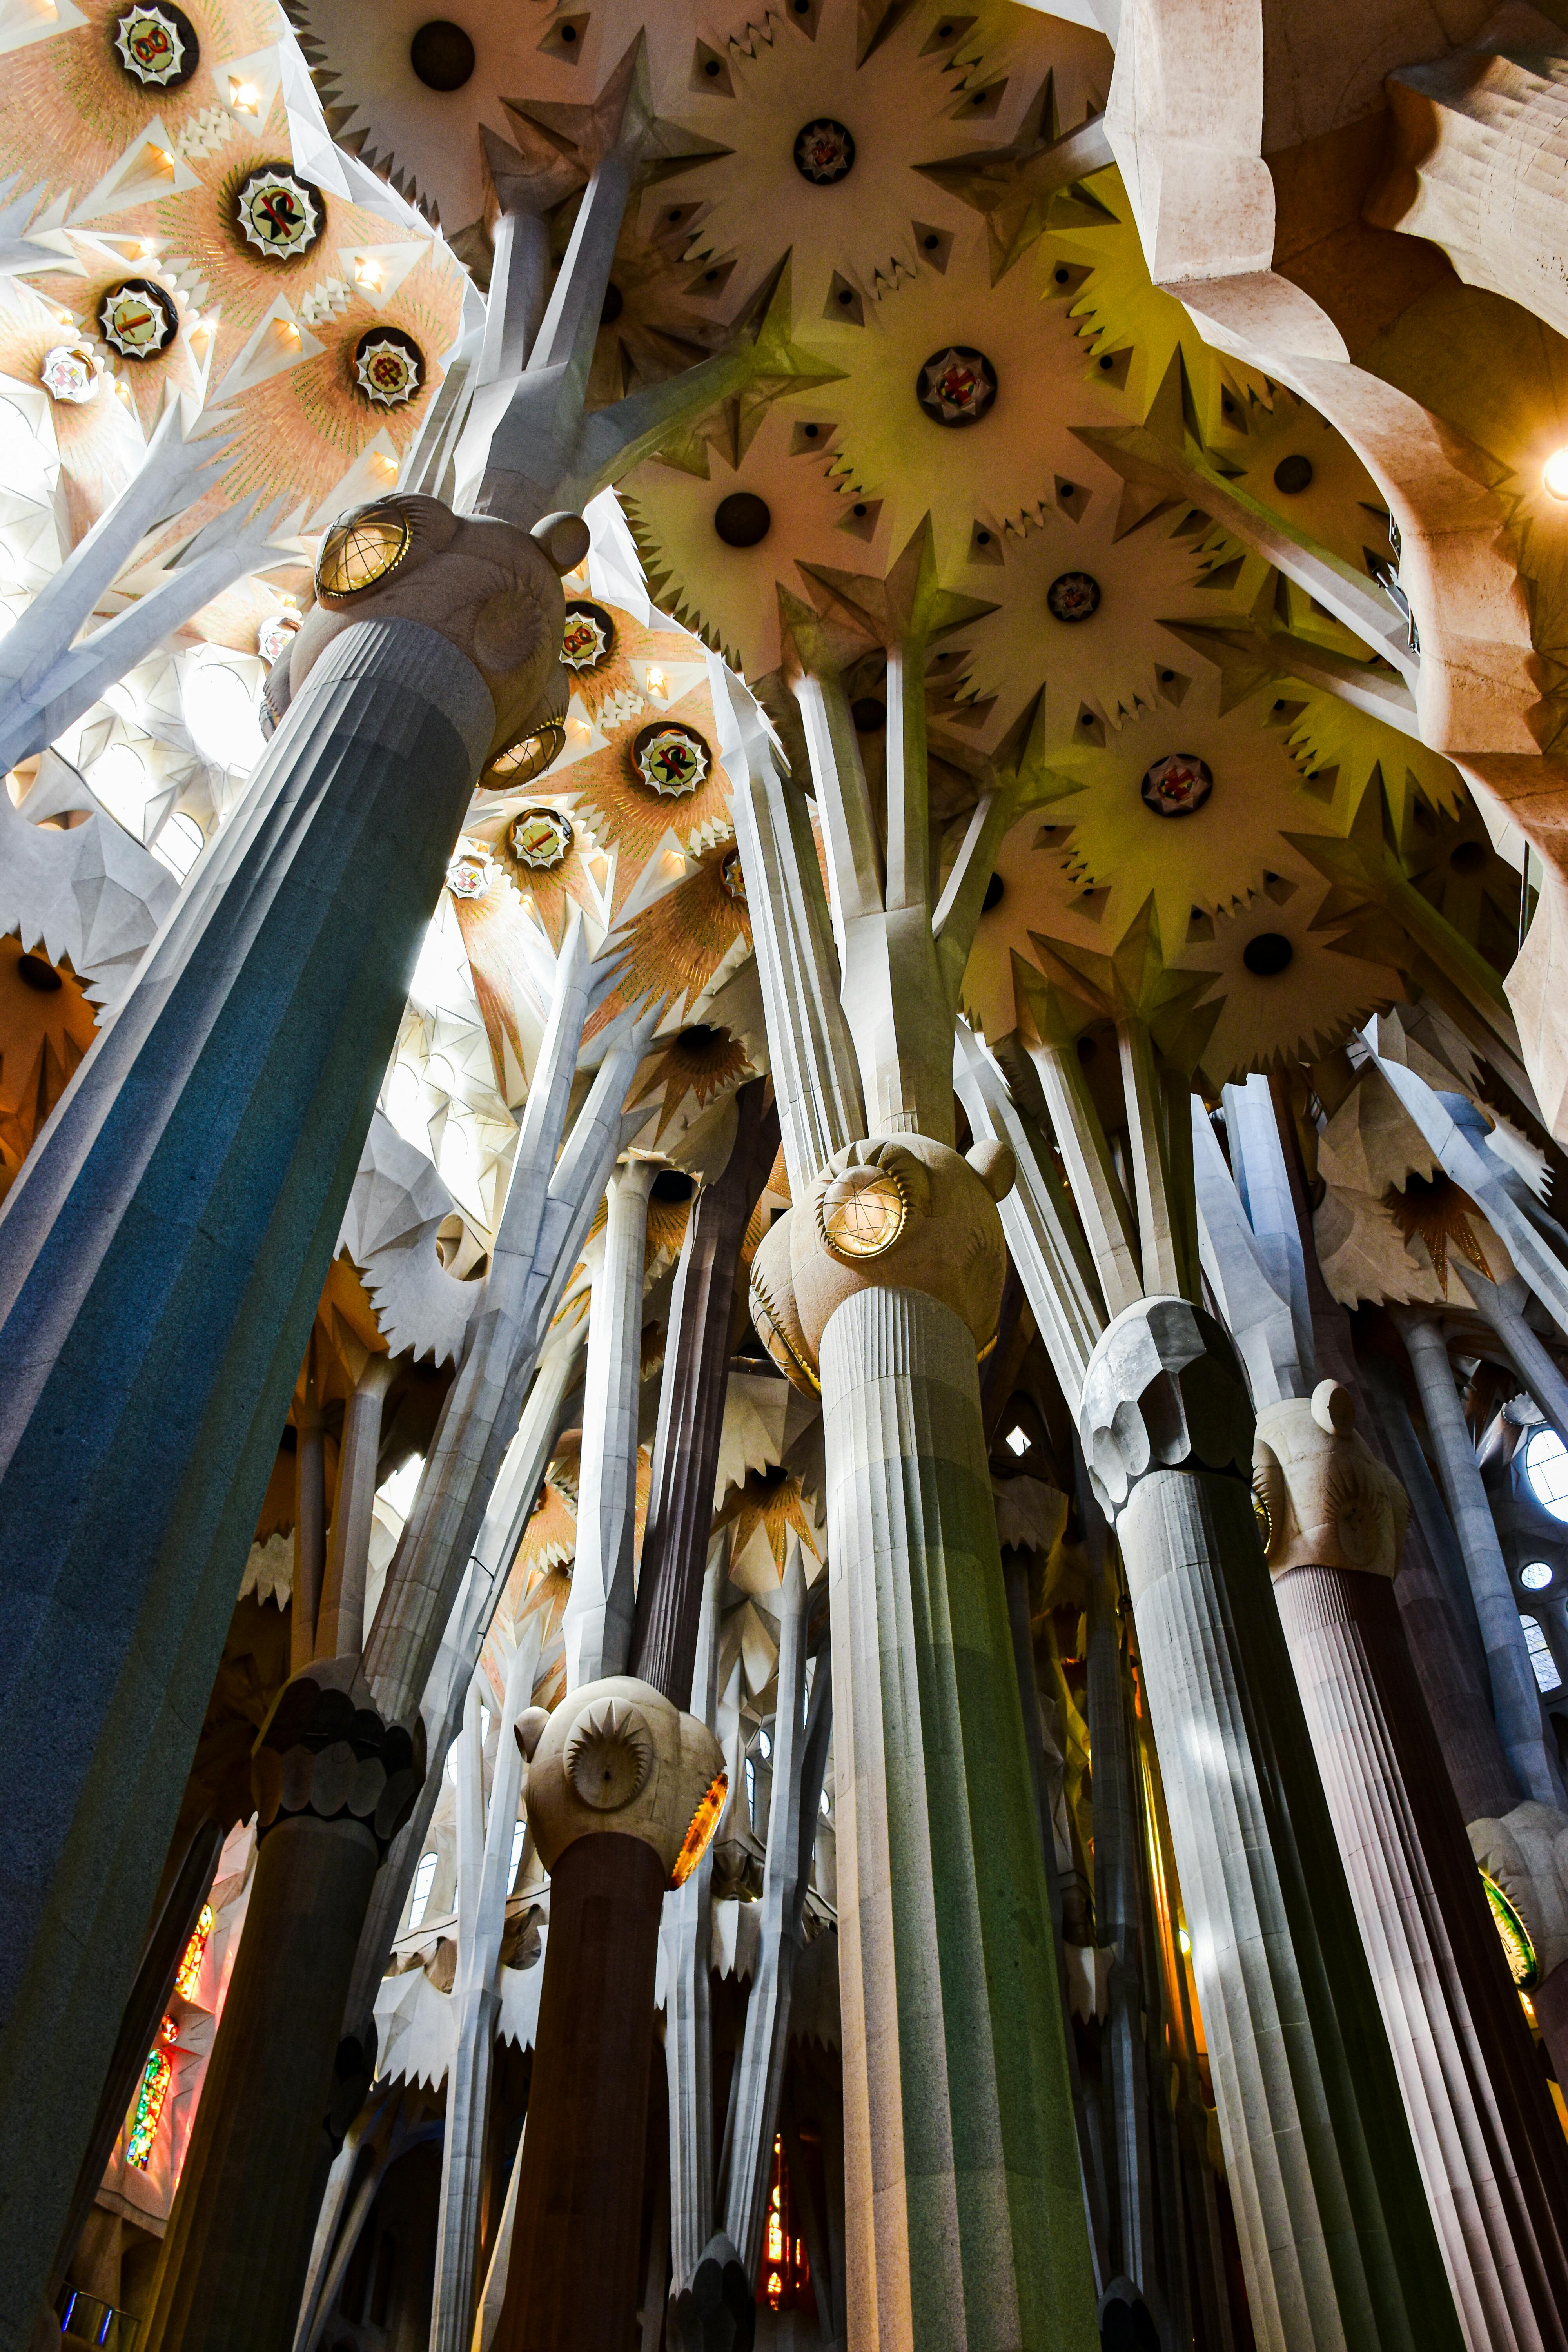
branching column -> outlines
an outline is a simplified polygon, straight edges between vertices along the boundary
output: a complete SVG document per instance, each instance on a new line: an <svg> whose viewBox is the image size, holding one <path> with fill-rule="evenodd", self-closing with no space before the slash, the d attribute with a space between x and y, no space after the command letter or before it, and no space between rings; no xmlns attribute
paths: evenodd
<svg viewBox="0 0 1568 2352"><path fill-rule="evenodd" d="M803 1345L819 1360L826 1458L839 1876L850 2342L927 2352L993 2342L1085 2351L1097 2342L1095 2306L1049 1914L991 1495L975 1358L995 1325L1005 1254L994 1195L1012 1181L1011 1155L985 1144L973 1168L929 1137L904 1134L841 1151L789 1213L790 1277ZM778 1226L767 1239L776 1302L783 1288Z"/></svg>
<svg viewBox="0 0 1568 2352"><path fill-rule="evenodd" d="M1552 2112L1407 1653L1393 1585L1405 1498L1352 1430L1355 1406L1348 1390L1329 1380L1311 1396L1269 1406L1258 1420L1255 1476L1268 1517L1267 1553L1279 1610L1460 2321L1472 2352L1501 2345L1568 2346L1568 2260L1560 2216L1568 2215L1568 2147Z"/></svg>
<svg viewBox="0 0 1568 2352"><path fill-rule="evenodd" d="M1493 1708L1505 1751L1524 1790L1539 1802L1561 1809L1565 1802L1562 1777L1547 1746L1537 1685L1521 1630L1520 1615L1455 1382L1441 1325L1432 1317L1401 1309L1395 1313L1411 1360L1475 1600L1491 1687Z"/></svg>
<svg viewBox="0 0 1568 2352"><path fill-rule="evenodd" d="M602 1262L592 1286L575 1562L563 1625L569 1689L622 1672L629 1656L634 1614L634 1543L641 1336L648 1197L658 1163L637 1159L617 1169L611 1181Z"/></svg>
<svg viewBox="0 0 1568 2352"><path fill-rule="evenodd" d="M1260 1552L1249 1489L1251 1412L1224 1334L1184 1300L1144 1299L1110 1322L1088 1366L1080 1417L1085 1454L1101 1506L1115 1520L1133 1604L1141 1658L1162 1759L1254 2328L1268 2352L1352 2347L1352 2352L1448 2352L1460 2339L1352 1908Z"/></svg>

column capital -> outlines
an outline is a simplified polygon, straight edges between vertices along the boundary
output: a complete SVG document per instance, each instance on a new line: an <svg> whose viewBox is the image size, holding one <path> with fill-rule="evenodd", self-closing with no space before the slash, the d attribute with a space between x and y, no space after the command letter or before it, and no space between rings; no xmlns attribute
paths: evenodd
<svg viewBox="0 0 1568 2352"><path fill-rule="evenodd" d="M304 1816L363 1824L382 1859L411 1811L425 1775L424 1727L417 1718L413 1735L401 1723L387 1724L375 1706L357 1656L321 1660L290 1677L273 1704L252 1751L252 1786L258 1807L258 1842L286 1821Z"/></svg>
<svg viewBox="0 0 1568 2352"><path fill-rule="evenodd" d="M1079 1412L1079 1431L1097 1499L1108 1518L1116 1520L1142 1478L1154 1470L1199 1468L1248 1480L1252 1464L1253 1412L1230 1343L1215 1319L1180 1297L1161 1295L1140 1299L1112 1320L1099 1339L1087 1368Z"/></svg>
<svg viewBox="0 0 1568 2352"><path fill-rule="evenodd" d="M1393 1578L1397 1572L1410 1508L1405 1491L1354 1430L1355 1401L1350 1391L1331 1379L1319 1382L1310 1399L1290 1398L1268 1406L1258 1417L1253 1459L1254 1496L1268 1565L1276 1578L1299 1566L1315 1566Z"/></svg>
<svg viewBox="0 0 1568 2352"><path fill-rule="evenodd" d="M588 530L580 515L548 515L530 531L495 518L455 515L440 499L420 493L396 493L365 503L341 519L324 538L315 573L316 604L295 635L288 664L287 690L290 703L331 639L361 619L410 619L435 630L475 667L491 697L494 720L479 781L487 782L489 764L542 727L564 719L567 683L559 661L563 607L561 576L584 558Z"/></svg>
<svg viewBox="0 0 1568 2352"><path fill-rule="evenodd" d="M773 1358L800 1387L816 1381L822 1337L835 1311L851 1297L869 1289L910 1289L930 1295L962 1318L983 1349L995 1335L1006 1257L997 1203L1015 1183L1016 1162L1010 1147L987 1139L966 1157L924 1135L900 1135L860 1139L834 1153L788 1214L772 1228L753 1263L750 1300L753 1321Z"/></svg>
<svg viewBox="0 0 1568 2352"><path fill-rule="evenodd" d="M521 1796L542 1860L553 1872L565 1851L587 1834L615 1833L637 1839L656 1852L672 1887L683 1884L705 1849L721 1812L728 1785L722 1749L714 1735L694 1717L681 1712L654 1686L631 1676L603 1677L571 1693L550 1713L531 1707L519 1717L514 1732L526 1761Z"/></svg>

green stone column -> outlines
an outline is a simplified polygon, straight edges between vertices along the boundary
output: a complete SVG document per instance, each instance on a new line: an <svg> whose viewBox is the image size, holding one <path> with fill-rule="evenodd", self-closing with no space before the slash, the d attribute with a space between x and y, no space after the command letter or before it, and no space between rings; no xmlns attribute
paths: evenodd
<svg viewBox="0 0 1568 2352"><path fill-rule="evenodd" d="M978 1171L929 1138L908 1135L847 1148L790 1214L792 1274L786 1286L778 1227L770 1234L753 1286L819 1363L826 1445L837 1776L849 2340L855 2348L1089 2352L1099 2332L1051 1924L991 1492L976 1370L977 1328L994 1330L1004 1256L993 1191L1012 1181L992 1146Z"/></svg>

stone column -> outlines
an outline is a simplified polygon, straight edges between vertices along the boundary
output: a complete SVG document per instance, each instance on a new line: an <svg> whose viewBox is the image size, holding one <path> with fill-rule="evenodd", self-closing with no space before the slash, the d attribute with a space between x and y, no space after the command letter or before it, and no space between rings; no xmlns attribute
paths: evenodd
<svg viewBox="0 0 1568 2352"><path fill-rule="evenodd" d="M531 1708L519 1720L518 1738L530 1757L523 1793L531 1832L551 1876L551 1915L525 2139L520 2157L510 2261L496 2352L577 2352L626 2340L638 2303L641 2203L659 1920L665 1888L683 1882L704 1851L723 1799L722 1754L712 1734L645 1683L614 1676L574 1692L549 1716Z"/></svg>
<svg viewBox="0 0 1568 2352"><path fill-rule="evenodd" d="M826 1740L818 1742L816 1788L806 1786L805 1624L808 1597L798 1541L794 1541L783 1585L772 1780L761 1919L761 1952L748 2002L743 2040L731 2099L731 2128L719 2185L724 2228L755 2290L787 2046L794 1967L801 1941L801 1922L795 1904L797 1891L804 1895L800 1850L814 1830Z"/></svg>
<svg viewBox="0 0 1568 2352"><path fill-rule="evenodd" d="M293 2336L310 2251L319 2155L324 2150L340 2021L363 1915L377 1864L417 1790L423 1760L400 1726L384 1727L354 1661L331 1660L287 1683L258 1738L253 1775L260 1843L247 1920L162 2252L142 2346L164 2352L275 2352Z"/></svg>
<svg viewBox="0 0 1568 2352"><path fill-rule="evenodd" d="M571 1594L563 1621L569 1690L621 1672L629 1657L634 1615L634 1547L641 1339L648 1194L658 1166L650 1160L635 1160L617 1168L608 1188L603 1257L592 1287L584 1415L576 1554Z"/></svg>
<svg viewBox="0 0 1568 2352"><path fill-rule="evenodd" d="M1504 1749L1522 1788L1532 1800L1562 1810L1566 1801L1561 1773L1547 1744L1536 1682L1521 1625L1518 1603L1500 1549L1488 1498L1457 1391L1441 1326L1435 1317L1405 1308L1394 1312L1415 1375L1448 1506L1459 1539L1476 1607L1490 1683L1493 1709Z"/></svg>
<svg viewBox="0 0 1568 2352"><path fill-rule="evenodd" d="M363 1648L364 1603L384 1402L395 1370L391 1356L375 1352L365 1362L346 1407L339 1465L339 1476L317 1624L316 1653L317 1657L357 1656Z"/></svg>
<svg viewBox="0 0 1568 2352"><path fill-rule="evenodd" d="M1268 2351L1432 2352L1461 2342L1351 1902L1260 1550L1249 1490L1253 1417L1224 1334L1184 1299L1140 1301L1111 1321L1090 1359L1079 1417L1085 1454L1100 1507L1114 1519L1128 1578L1181 1877L1254 2330Z"/></svg>
<svg viewBox="0 0 1568 2352"><path fill-rule="evenodd" d="M700 1192L691 1209L670 1305L649 1497L637 1584L631 1668L681 1707L693 1702L692 1678L728 1381L730 1331L742 1241L779 1148L779 1119L762 1078L739 1090L735 1141L721 1174Z"/></svg>
<svg viewBox="0 0 1568 2352"><path fill-rule="evenodd" d="M1405 2111L1466 2340L1473 2352L1500 2345L1568 2347L1568 2254L1560 2217L1568 2215L1568 2147L1552 2111L1405 1646L1393 1587L1406 1507L1403 1493L1353 1431L1354 1399L1330 1379L1310 1398L1272 1404L1258 1417L1254 1482L1267 1517L1266 1556L1404 2098Z"/></svg>
<svg viewBox="0 0 1568 2352"><path fill-rule="evenodd" d="M1499 1338L1526 1391L1568 1446L1568 1382L1538 1335L1527 1322L1523 1309L1530 1294L1525 1284L1518 1277L1504 1286L1491 1283L1460 1259L1454 1265L1461 1284Z"/></svg>
<svg viewBox="0 0 1568 2352"><path fill-rule="evenodd" d="M322 1416L316 1390L313 1341L308 1351L302 1391L295 1409L296 1440L294 1559L290 1615L290 1670L297 1673L310 1664L315 1653L315 1633L325 1561L327 1538Z"/></svg>
<svg viewBox="0 0 1568 2352"><path fill-rule="evenodd" d="M789 1213L787 1287L777 1226L769 1236L771 1295L820 1368L826 1461L841 1949L849 2338L856 2344L929 2352L988 2341L1087 2351L1099 2336L1049 1915L991 1496L975 1358L995 1328L1005 1258L994 1199L1012 1183L1012 1155L994 1142L977 1147L973 1167L927 1136L902 1134L840 1151Z"/></svg>
<svg viewBox="0 0 1568 2352"><path fill-rule="evenodd" d="M453 1990L453 2047L448 2069L430 2352L468 2352L474 2319L481 2196L495 2037L500 2005L500 1969L514 1824L517 1821L521 1760L513 1727L530 1699L539 1651L537 1614L512 1657L499 1727L488 1822L483 1800L483 1757L479 1737L478 1696L471 1694L458 1769L458 1961Z"/></svg>
<svg viewBox="0 0 1568 2352"><path fill-rule="evenodd" d="M711 1845L679 1890L665 1902L661 1923L667 1984L665 2049L669 2129L671 2304L690 2285L714 2223L714 2178L710 2008ZM716 1541L705 1582L692 1693L693 1706L710 1729L715 1728L718 1655L730 1550L728 1529Z"/></svg>
<svg viewBox="0 0 1568 2352"><path fill-rule="evenodd" d="M0 1332L12 1374L0 1412L0 1648L8 1670L0 1726L9 1753L49 1760L17 1787L0 1829L0 2341L26 2336L87 2136L258 1512L423 934L481 761L558 697L562 593L545 543L510 527L459 520L432 499L391 498L359 515L353 543L369 572L362 586L332 569L289 655L293 698L239 808L199 862L120 1009L99 1034L0 1213ZM347 559L348 538L332 535L322 564Z"/></svg>

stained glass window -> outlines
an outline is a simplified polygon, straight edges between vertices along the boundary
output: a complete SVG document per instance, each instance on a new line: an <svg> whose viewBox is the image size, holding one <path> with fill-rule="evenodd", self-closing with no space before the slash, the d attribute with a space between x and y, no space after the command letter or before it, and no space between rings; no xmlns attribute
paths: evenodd
<svg viewBox="0 0 1568 2352"><path fill-rule="evenodd" d="M177 2028L173 2019L165 2016L160 2023L158 2039L148 2056L131 2111L126 2157L131 2165L146 2171L174 2074L168 2048L176 2039Z"/></svg>
<svg viewBox="0 0 1568 2352"><path fill-rule="evenodd" d="M793 2207L794 2202L780 2136L775 2135L760 2277L758 2300L775 2311L797 2308L815 2311L815 2298L810 2288L810 2266Z"/></svg>
<svg viewBox="0 0 1568 2352"><path fill-rule="evenodd" d="M203 1960L215 1921L212 1905L206 1904L203 1907L195 1928L188 1943L174 1979L174 1990L183 1999L195 2001Z"/></svg>

